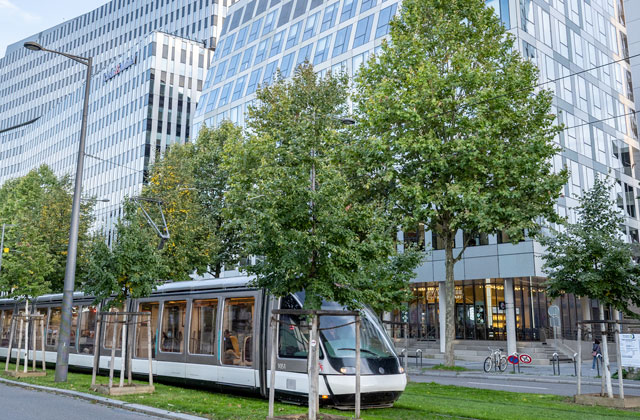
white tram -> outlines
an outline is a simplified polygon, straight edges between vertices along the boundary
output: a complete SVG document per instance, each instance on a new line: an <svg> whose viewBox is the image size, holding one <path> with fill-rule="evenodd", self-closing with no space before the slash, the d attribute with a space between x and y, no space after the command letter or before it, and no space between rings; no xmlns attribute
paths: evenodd
<svg viewBox="0 0 640 420"><path fill-rule="evenodd" d="M291 295L278 301L268 297L264 291L249 287L250 277L238 277L170 283L158 287L149 298L127 301L127 311L152 312L152 373L160 380L194 384L214 388L234 388L257 393L268 398L270 349L271 349L268 316L274 304L286 309L301 309L305 293ZM363 407L391 406L405 389L407 379L391 341L373 312L365 308L362 319L361 336L362 377L361 384ZM320 385L321 403L345 409L354 405L355 379L355 326L351 325L321 331ZM278 399L303 402L307 399L308 387L307 366L307 338L299 326L301 322L296 316L281 316L277 361L276 390ZM96 308L92 306L93 298L76 293L74 299L69 365L79 369L91 369L96 345L95 340ZM45 341L47 363L55 363L58 334L60 325L62 294L38 297L33 310L48 316ZM132 366L133 374L148 375L147 327L138 326L131 331L134 344ZM7 353L12 313L25 310L13 300L0 300L0 356L5 357ZM103 330L100 346L100 369L108 369L114 325L106 324ZM320 318L320 328L348 324L352 317L324 316ZM324 303L322 309L341 309L336 303ZM121 346L121 333L116 325L116 349ZM115 366L120 366L118 350ZM11 357L18 355L15 349Z"/></svg>

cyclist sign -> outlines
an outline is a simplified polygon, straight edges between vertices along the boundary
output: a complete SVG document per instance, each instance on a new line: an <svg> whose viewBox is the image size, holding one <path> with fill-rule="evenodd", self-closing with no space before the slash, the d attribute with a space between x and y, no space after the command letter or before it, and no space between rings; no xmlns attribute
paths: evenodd
<svg viewBox="0 0 640 420"><path fill-rule="evenodd" d="M532 357L526 354L521 354L519 358L520 362L524 363L525 364L530 364L532 361Z"/></svg>

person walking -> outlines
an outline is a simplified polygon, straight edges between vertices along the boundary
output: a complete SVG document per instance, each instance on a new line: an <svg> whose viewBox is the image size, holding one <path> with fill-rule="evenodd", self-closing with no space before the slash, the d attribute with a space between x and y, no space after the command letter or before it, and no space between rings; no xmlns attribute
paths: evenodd
<svg viewBox="0 0 640 420"><path fill-rule="evenodd" d="M592 369L593 371L596 367L596 365L598 356L601 356L601 349L600 342L598 339L594 339L594 342L592 346L592 354L593 358Z"/></svg>

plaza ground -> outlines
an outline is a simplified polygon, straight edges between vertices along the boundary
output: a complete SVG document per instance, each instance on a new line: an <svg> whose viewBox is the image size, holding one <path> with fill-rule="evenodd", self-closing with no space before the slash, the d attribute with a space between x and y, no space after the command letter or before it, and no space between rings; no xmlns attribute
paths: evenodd
<svg viewBox="0 0 640 420"><path fill-rule="evenodd" d="M582 406L571 403L569 397L554 395L499 391L447 385L411 382L394 408L365 410L362 419L371 420L461 418L508 420L515 419L530 420L551 419L613 419L640 418L640 411L612 409ZM152 395L124 396L117 399L176 412L189 413L211 419L264 419L267 413L268 405L266 400L244 395L233 395L216 392L162 384L156 384L156 393ZM91 375L71 372L67 383L55 384L52 370L47 377L22 379L21 382L74 390L89 393ZM306 407L277 403L276 408L278 414L303 413ZM39 391L28 391L34 393L31 404L40 405L46 410L48 405ZM349 415L353 413L322 409L326 412ZM4 373L0 373L0 377L9 378ZM491 376L490 381L501 380Z"/></svg>

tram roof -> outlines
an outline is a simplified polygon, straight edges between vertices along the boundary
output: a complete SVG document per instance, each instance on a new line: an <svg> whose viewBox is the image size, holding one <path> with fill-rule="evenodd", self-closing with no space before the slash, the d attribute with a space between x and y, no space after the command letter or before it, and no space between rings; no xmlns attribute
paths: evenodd
<svg viewBox="0 0 640 420"><path fill-rule="evenodd" d="M204 290L229 289L247 287L248 283L256 278L254 276L240 275L235 276L216 278L212 276L197 276L194 280L166 283L158 286L152 294L159 294L171 292ZM38 297L36 301L42 303L61 300L63 296L61 292L56 294L49 294ZM86 295L82 292L74 292L73 296L74 300L79 300L92 299L92 296ZM0 305L15 304L16 300L8 298L0 299Z"/></svg>

